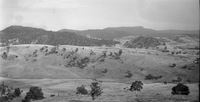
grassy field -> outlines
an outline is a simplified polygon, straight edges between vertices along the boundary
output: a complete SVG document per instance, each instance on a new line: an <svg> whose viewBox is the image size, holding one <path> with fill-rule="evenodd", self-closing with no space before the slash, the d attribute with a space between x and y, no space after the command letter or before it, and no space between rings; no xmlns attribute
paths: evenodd
<svg viewBox="0 0 200 102"><path fill-rule="evenodd" d="M76 95L76 88L82 85L86 85L86 89L90 90L89 86L94 79L102 81L101 85L103 89L103 94L94 101L97 102L198 102L199 94L199 64L195 64L194 61L199 56L195 54L198 51L184 50L180 50L188 53L184 54L177 54L173 55L168 52L162 52L158 50L148 49L132 49L113 47L83 47L64 45L57 47L55 53L48 53L55 47L46 45L45 50L41 50L45 45L14 45L10 47L8 54L7 59L0 58L0 82L4 82L10 86L18 87L24 90L21 97L13 100L13 102L21 102L22 99L31 86L37 86L41 87L44 93L45 99L35 102L89 102L93 99L88 95ZM184 83L190 88L190 94L185 96L183 95L171 95L171 89L178 83ZM136 80L141 80L144 84L143 89L137 93L124 90L125 87L130 87L131 83ZM162 75L162 78L155 80L145 80L145 77L149 74L156 76ZM121 48L123 52L121 55L117 57L110 54L118 53ZM0 54L7 51L7 47L0 47ZM78 66L79 62L83 61L86 66L82 68ZM182 81L174 83L172 80L176 80L180 76ZM84 62L83 58L88 58L90 62ZM131 77L126 77L128 72L131 73ZM177 65L173 67L170 67L173 63ZM173 49L169 51L178 51L181 49L175 50ZM168 84L162 84L165 80ZM56 97L49 97L53 94ZM67 51L62 51L64 47ZM183 68L186 64L188 68ZM94 51L94 55L90 53ZM106 52L106 56L102 55ZM79 51L76 51L77 47Z"/></svg>

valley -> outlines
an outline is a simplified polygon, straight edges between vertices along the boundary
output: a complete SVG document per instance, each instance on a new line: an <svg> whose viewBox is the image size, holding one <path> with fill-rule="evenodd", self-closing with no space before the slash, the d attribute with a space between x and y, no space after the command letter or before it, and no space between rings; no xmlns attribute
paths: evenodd
<svg viewBox="0 0 200 102"><path fill-rule="evenodd" d="M166 36L152 36L146 35L140 36L136 35L126 36L112 40L104 40L89 38L86 36L78 35L74 33L63 33L52 32L56 34L62 34L54 38L54 34L47 35L51 32L43 30L41 31L44 33L39 33L36 38L32 38L31 36L23 37L21 31L33 34L35 30L39 31L38 29L28 28L29 30L20 27L10 30L12 31L5 30L1 32L1 40L2 44L0 48L0 82L13 87L17 87L23 90L22 96L13 99L11 102L21 102L24 98L30 87L36 86L41 87L45 98L41 100L36 100L32 102L92 102L90 101L99 102L162 102L198 102L199 94L199 37L195 34L182 34ZM84 85L87 90L91 90L89 85L93 82L100 82L103 91L102 95L93 100L89 95L82 95L76 94L78 86ZM176 86L178 83L182 83L188 86L190 91L190 95L171 95L172 87ZM134 81L140 81L144 84L142 89L136 93L128 90ZM46 38L38 40L45 32ZM14 35L19 41L12 41ZM19 28L22 29L18 32L17 32ZM56 39L51 42L52 38ZM76 41L80 42L76 45ZM81 42L87 42L84 44Z"/></svg>

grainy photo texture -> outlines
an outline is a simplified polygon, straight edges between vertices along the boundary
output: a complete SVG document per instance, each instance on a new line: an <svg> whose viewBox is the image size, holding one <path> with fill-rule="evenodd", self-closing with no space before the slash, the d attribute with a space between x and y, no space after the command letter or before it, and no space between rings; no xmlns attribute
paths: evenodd
<svg viewBox="0 0 200 102"><path fill-rule="evenodd" d="M0 0L0 102L199 102L199 21L199 0Z"/></svg>

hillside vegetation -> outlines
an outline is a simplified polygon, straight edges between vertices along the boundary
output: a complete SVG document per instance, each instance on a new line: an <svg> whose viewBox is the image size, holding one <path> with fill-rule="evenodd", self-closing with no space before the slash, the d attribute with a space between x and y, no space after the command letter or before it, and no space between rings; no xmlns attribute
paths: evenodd
<svg viewBox="0 0 200 102"><path fill-rule="evenodd" d="M137 37L133 39L131 39L131 40L126 42L124 45L125 47L130 48L145 48L154 47L158 46L162 44L162 42L157 39L153 37L145 36L140 36L138 37Z"/></svg>
<svg viewBox="0 0 200 102"><path fill-rule="evenodd" d="M84 36L78 35L76 33L70 32L61 32L47 31L42 29L29 27L15 26L11 26L5 29L0 32L0 42L2 46L8 45L11 44L38 44L57 45L68 45L87 46L100 46L105 45L109 46L117 44L118 42L110 40L101 40L88 38Z"/></svg>
<svg viewBox="0 0 200 102"><path fill-rule="evenodd" d="M139 36L144 35L144 36L161 37L172 37L177 35L181 35L185 34L190 35L199 35L199 30L168 30L157 30L141 27L143 26L136 26L134 27L110 27L103 29L93 29L78 31L80 30L73 30L63 29L58 31L61 32L74 32L81 35L88 36L95 38L97 38L109 40L113 40L117 38L121 38L127 36Z"/></svg>

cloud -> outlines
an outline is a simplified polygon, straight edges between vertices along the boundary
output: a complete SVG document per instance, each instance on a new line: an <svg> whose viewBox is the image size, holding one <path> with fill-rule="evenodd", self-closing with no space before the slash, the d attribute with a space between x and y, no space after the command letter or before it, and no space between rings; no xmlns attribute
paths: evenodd
<svg viewBox="0 0 200 102"><path fill-rule="evenodd" d="M188 23L192 24L197 22L199 18L199 13L198 0L145 0L142 4L139 10L140 17L147 20L158 22L175 23L179 23L183 24Z"/></svg>
<svg viewBox="0 0 200 102"><path fill-rule="evenodd" d="M0 23L0 28L8 26L15 24L22 25L31 25L39 27L44 27L48 29L57 30L62 28L79 29L89 29L94 28L92 29L103 28L113 26L142 26L151 28L156 29L154 28L163 29L169 29L173 28L175 29L179 28L184 29L197 29L199 26L199 4L198 0L1 0L0 11L1 18Z"/></svg>

